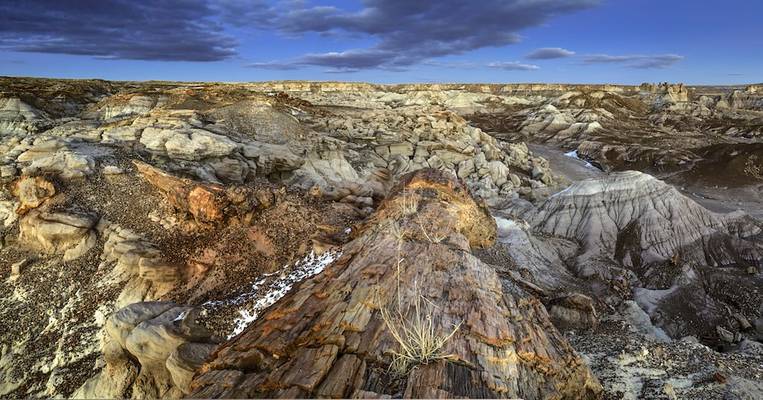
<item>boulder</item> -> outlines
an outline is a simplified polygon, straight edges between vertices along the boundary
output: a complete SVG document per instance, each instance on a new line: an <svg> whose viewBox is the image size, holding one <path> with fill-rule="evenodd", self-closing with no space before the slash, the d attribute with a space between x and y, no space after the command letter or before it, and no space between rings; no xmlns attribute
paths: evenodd
<svg viewBox="0 0 763 400"><path fill-rule="evenodd" d="M16 176L18 172L17 168L13 165L1 165L0 168L0 178L7 179L12 178Z"/></svg>
<svg viewBox="0 0 763 400"><path fill-rule="evenodd" d="M15 210L17 209L17 202L10 200L0 200L0 227L9 227L17 220L18 216Z"/></svg>
<svg viewBox="0 0 763 400"><path fill-rule="evenodd" d="M101 136L101 142L105 144L115 144L127 142L134 142L138 140L143 130L142 128L129 126L120 126L104 130Z"/></svg>
<svg viewBox="0 0 763 400"><path fill-rule="evenodd" d="M179 130L148 127L143 130L140 141L147 149L174 159L185 160L199 160L212 157L224 157L229 155L241 146L227 137L200 129L193 129Z"/></svg>
<svg viewBox="0 0 763 400"><path fill-rule="evenodd" d="M11 270L9 280L13 281L17 280L22 274L24 268L30 264L32 260L25 258L20 261L15 263L11 265Z"/></svg>
<svg viewBox="0 0 763 400"><path fill-rule="evenodd" d="M578 293L556 297L550 300L547 305L550 317L556 327L563 330L583 330L596 328L599 322L593 300L588 296Z"/></svg>
<svg viewBox="0 0 763 400"><path fill-rule="evenodd" d="M211 333L194 323L195 310L167 301L162 302L140 302L129 305L117 311L107 320L105 328L108 336L107 344L113 343L112 349L105 349L107 365L101 373L85 385L81 390L89 389L96 393L123 393L118 390L110 390L111 385L123 390L131 386L134 397L179 397L184 393L188 393L188 384L193 371L215 346L210 341ZM131 376L129 363L124 362L128 355L139 362L138 376ZM124 381L116 385L105 383L116 377Z"/></svg>
<svg viewBox="0 0 763 400"><path fill-rule="evenodd" d="M17 162L22 163L30 162L22 168L23 175L35 175L45 173L53 173L64 179L78 178L83 177L92 173L94 169L95 163L93 157L70 147L64 142L58 139L37 139L33 147L17 157Z"/></svg>
<svg viewBox="0 0 763 400"><path fill-rule="evenodd" d="M246 179L250 172L250 167L246 162L232 158L222 158L222 159L210 162L209 164L212 168L219 179L224 182L241 183Z"/></svg>
<svg viewBox="0 0 763 400"><path fill-rule="evenodd" d="M54 254L63 254L65 260L72 260L82 255L95 245L97 235L93 229L98 219L92 215L71 211L42 212L35 210L29 212L21 219L19 239L42 252Z"/></svg>
<svg viewBox="0 0 763 400"><path fill-rule="evenodd" d="M110 165L106 165L108 166L103 167L102 173L105 175L119 175L124 174L124 170L116 166Z"/></svg>
<svg viewBox="0 0 763 400"><path fill-rule="evenodd" d="M26 214L30 210L34 209L40 206L46 201L55 195L56 189L52 182L40 176L34 177L25 176L14 182L12 190L13 195L17 197L19 202L16 212L20 215Z"/></svg>
<svg viewBox="0 0 763 400"><path fill-rule="evenodd" d="M507 181L510 171L506 165L499 161L490 161L487 165L489 170L490 176L493 182L496 186L500 186L504 185Z"/></svg>
<svg viewBox="0 0 763 400"><path fill-rule="evenodd" d="M288 146L266 143L254 142L245 145L242 150L244 157L255 160L257 167L257 172L263 175L268 175L277 172L284 172L296 170L304 163L303 159L291 151Z"/></svg>
<svg viewBox="0 0 763 400"><path fill-rule="evenodd" d="M336 182L349 181L356 182L360 179L357 171L348 161L343 151L338 148L336 144L331 143L307 153L303 164L295 173L299 178L297 179L310 183L307 187L317 184L323 186L328 186Z"/></svg>

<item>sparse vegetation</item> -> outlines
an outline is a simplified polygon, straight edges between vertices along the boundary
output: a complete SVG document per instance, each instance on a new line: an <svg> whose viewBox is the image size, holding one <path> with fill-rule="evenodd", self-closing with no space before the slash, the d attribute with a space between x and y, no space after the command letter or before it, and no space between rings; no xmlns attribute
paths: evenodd
<svg viewBox="0 0 763 400"><path fill-rule="evenodd" d="M447 235L443 233L434 233L430 235L421 223L419 219L417 217L416 221L419 227L425 236L431 243L435 243L436 244L441 243L446 237L447 239Z"/></svg>
<svg viewBox="0 0 763 400"><path fill-rule="evenodd" d="M409 216L415 214L418 210L419 203L418 202L418 198L414 196L408 194L404 194L401 198L401 202L399 203L401 216Z"/></svg>
<svg viewBox="0 0 763 400"><path fill-rule="evenodd" d="M409 234L395 221L388 225L389 231L396 240L396 259L395 263L396 273L396 304L390 309L381 309L381 315L387 328L399 346L399 350L393 351L390 372L400 376L405 375L417 365L429 363L433 361L453 357L443 353L442 349L447 342L460 328L461 323L457 324L446 334L439 334L434 319L436 306L419 292L418 287L414 283L414 299L412 304L403 310L400 283L404 260L402 256L402 247ZM418 200L415 196L403 195L400 203L400 216L412 216L418 211ZM445 239L446 235L430 235L417 217L416 222L426 238L433 243L439 243Z"/></svg>
<svg viewBox="0 0 763 400"><path fill-rule="evenodd" d="M416 287L413 305L403 312L399 307L393 311L382 309L381 314L388 330L399 346L401 350L392 352L392 362L390 366L390 371L398 375L404 375L417 365L426 364L437 360L450 358L454 356L441 352L444 346L460 328L461 323L456 324L447 334L439 334L433 318L437 307L419 293Z"/></svg>

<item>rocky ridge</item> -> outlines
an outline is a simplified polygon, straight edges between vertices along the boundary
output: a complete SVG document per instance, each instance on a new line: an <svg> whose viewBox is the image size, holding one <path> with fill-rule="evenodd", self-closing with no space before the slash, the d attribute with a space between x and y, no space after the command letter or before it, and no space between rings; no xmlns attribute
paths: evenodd
<svg viewBox="0 0 763 400"><path fill-rule="evenodd" d="M234 340L219 348L194 380L194 397L376 397L384 395L411 397L591 397L601 388L551 325L541 305L518 288L511 294L503 290L495 272L467 252L473 246L489 246L495 238L495 226L487 211L470 199L466 188L447 175L424 169L404 176L356 239L344 246L341 256L317 278L304 282ZM431 361L414 359L423 362L414 369L399 371L390 383L390 355L399 345L390 333L396 328L383 315L388 308L401 317L401 324L419 324L423 307L429 310L426 319L437 336L456 328L440 351L446 356ZM482 282L478 288L468 283L472 281Z"/></svg>
<svg viewBox="0 0 763 400"><path fill-rule="evenodd" d="M761 223L743 212L725 213L740 206L757 216L759 90L671 85L379 85L344 83L277 82L242 84L152 82L52 81L3 77L0 81L0 290L2 294L0 370L2 396L157 397L256 395L371 396L671 397L712 398L755 396L761 334ZM417 304L431 314L435 337L448 337L432 358L401 368L393 326L413 323ZM534 154L524 141L560 146L587 161L595 179L569 184L562 168ZM638 172L602 173L629 168L649 172L662 180Z"/></svg>

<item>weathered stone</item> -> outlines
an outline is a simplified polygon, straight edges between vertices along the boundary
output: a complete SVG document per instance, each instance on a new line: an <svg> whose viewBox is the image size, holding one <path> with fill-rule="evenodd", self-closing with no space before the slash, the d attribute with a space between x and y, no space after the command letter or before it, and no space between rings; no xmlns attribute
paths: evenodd
<svg viewBox="0 0 763 400"><path fill-rule="evenodd" d="M458 164L458 172L457 174L460 179L465 179L469 176L474 173L475 169L474 165L474 161L472 159L468 159L463 161Z"/></svg>
<svg viewBox="0 0 763 400"><path fill-rule="evenodd" d="M146 148L168 156L168 157L184 160L198 160L211 157L226 157L241 146L227 137L199 129L177 130L148 127L143 130L140 141Z"/></svg>
<svg viewBox="0 0 763 400"><path fill-rule="evenodd" d="M0 227L7 227L12 225L18 219L18 215L16 211L18 203L14 201L8 200L0 200Z"/></svg>
<svg viewBox="0 0 763 400"><path fill-rule="evenodd" d="M218 224L228 220L243 220L251 218L252 213L259 208L269 207L272 203L273 194L269 189L256 190L244 187L225 187L221 185L202 183L174 176L144 163L136 161L135 164L138 170L146 180L158 189L166 198L169 204L180 214L190 214L196 223L203 224Z"/></svg>
<svg viewBox="0 0 763 400"><path fill-rule="evenodd" d="M20 221L20 240L46 253L54 253L63 254L65 261L77 258L94 246L96 241L96 233L92 230L97 220L92 215L70 212L40 212L36 210L27 213Z"/></svg>
<svg viewBox="0 0 763 400"><path fill-rule="evenodd" d="M487 165L490 172L490 176L496 186L501 186L506 183L510 172L508 167L500 161L490 161Z"/></svg>
<svg viewBox="0 0 763 400"><path fill-rule="evenodd" d="M138 140L142 129L137 127L124 126L126 127L116 127L109 129L104 130L101 136L102 138L102 142L107 144L125 142L132 142Z"/></svg>
<svg viewBox="0 0 763 400"><path fill-rule="evenodd" d="M18 162L30 162L30 164L22 168L23 175L35 175L45 173L53 173L65 179L78 178L92 173L95 164L92 157L84 153L79 152L70 148L65 142L58 139L40 139L35 142L33 147L20 155L17 159Z"/></svg>
<svg viewBox="0 0 763 400"><path fill-rule="evenodd" d="M28 211L36 208L55 195L56 191L54 184L43 177L27 177L21 178L14 183L12 191L13 195L19 199L19 203L16 212L21 215L26 214Z"/></svg>
<svg viewBox="0 0 763 400"><path fill-rule="evenodd" d="M106 175L119 175L124 173L124 171L120 168L116 166L110 165L103 167L103 174Z"/></svg>
<svg viewBox="0 0 763 400"><path fill-rule="evenodd" d="M107 322L106 329L110 336L119 343L121 347L125 348L127 338L132 330L142 322L152 319L170 309L178 305L171 302L142 302L129 305L119 310L112 315Z"/></svg>
<svg viewBox="0 0 763 400"><path fill-rule="evenodd" d="M214 170L216 176L225 182L241 183L245 180L249 173L249 167L246 162L240 161L236 159L228 158L224 158L218 161L214 161L209 164Z"/></svg>
<svg viewBox="0 0 763 400"><path fill-rule="evenodd" d="M17 168L15 166L11 165L3 165L1 166L0 167L0 178L12 178L16 176L18 172Z"/></svg>
<svg viewBox="0 0 763 400"><path fill-rule="evenodd" d="M188 392L188 386L194 371L215 346L208 342L210 333L185 320L194 312L190 307L183 307L171 302L141 302L132 304L114 313L108 320L105 328L110 338L120 350L128 353L140 364L139 373L132 385L134 393L139 392L141 396L160 397L175 397ZM107 367L97 378L90 382L90 386L104 386L103 382L116 377L124 376L128 368L122 361L124 357L116 356L107 359Z"/></svg>
<svg viewBox="0 0 763 400"><path fill-rule="evenodd" d="M569 295L557 297L550 300L548 305L550 318L556 327L563 330L576 329L578 330L595 328L598 324L598 319L593 300L589 297L578 293L574 293Z"/></svg>
<svg viewBox="0 0 763 400"><path fill-rule="evenodd" d="M10 281L14 281L16 280L20 277L23 270L30 262L30 259L24 259L11 265Z"/></svg>
<svg viewBox="0 0 763 400"><path fill-rule="evenodd" d="M343 397L368 391L372 374L364 373L372 362L386 370L392 352L401 351L391 332L393 320L382 318L382 311L402 316L399 324L413 323L415 305L428 311L436 335L454 334L444 344L440 354L447 355L407 371L406 397L578 397L594 396L600 389L595 379L551 324L540 302L518 289L505 293L493 268L481 262L468 252L472 247L489 246L495 239L495 222L484 207L473 200L465 187L449 175L432 170L421 170L404 177L361 230L359 237L343 249L344 255L319 275L288 294L234 340L223 345L194 379L191 396L217 397L237 393L269 397L302 395ZM244 370L251 374L230 386L215 381L214 376L220 372ZM380 382L374 392L385 393L391 382Z"/></svg>
<svg viewBox="0 0 763 400"><path fill-rule="evenodd" d="M295 154L286 146L282 145L254 142L243 147L243 153L245 157L255 159L257 167L257 172L264 175L268 175L277 172L297 170L303 163L302 158Z"/></svg>
<svg viewBox="0 0 763 400"><path fill-rule="evenodd" d="M728 330L721 326L716 326L716 331L720 340L724 342L731 343L735 342L735 337L734 333Z"/></svg>
<svg viewBox="0 0 763 400"><path fill-rule="evenodd" d="M166 361L166 366L172 378L173 383L177 387L185 394L189 393L192 377L216 346L213 344L190 342L186 342L179 345L168 357Z"/></svg>
<svg viewBox="0 0 763 400"><path fill-rule="evenodd" d="M409 142L400 143L389 145L389 152L390 156L399 155L406 157L412 157L414 153L414 149L413 145Z"/></svg>

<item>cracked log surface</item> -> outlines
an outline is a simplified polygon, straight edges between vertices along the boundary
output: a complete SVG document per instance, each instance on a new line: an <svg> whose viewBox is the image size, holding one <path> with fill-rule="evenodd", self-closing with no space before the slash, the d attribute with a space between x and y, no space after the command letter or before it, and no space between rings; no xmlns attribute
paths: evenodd
<svg viewBox="0 0 763 400"><path fill-rule="evenodd" d="M541 302L518 288L500 281L493 268L471 255L471 248L489 245L495 240L495 223L485 207L473 199L463 184L437 170L421 170L404 176L368 222L358 230L357 237L342 248L342 256L321 274L297 287L234 339L221 346L193 378L191 397L421 397L596 398L602 390L597 380L559 332L552 325ZM393 377L389 371L392 351L400 351L380 312L398 307L408 313L420 292L432 306L432 318L436 331L446 336L456 324L462 323L441 351L450 357L412 368L405 377Z"/></svg>

